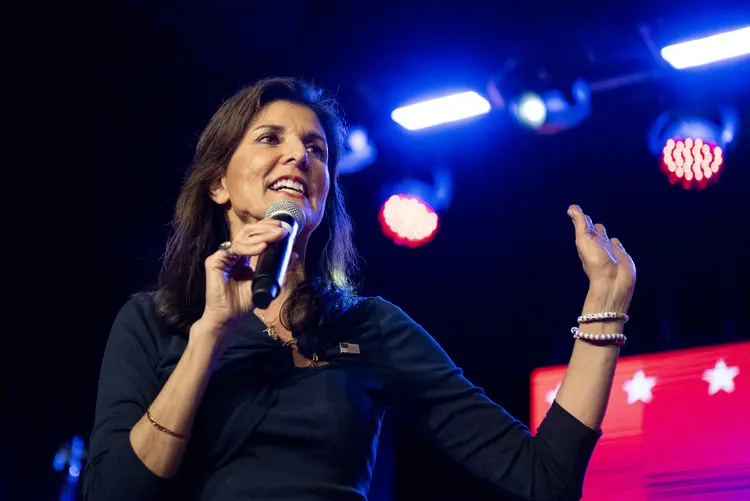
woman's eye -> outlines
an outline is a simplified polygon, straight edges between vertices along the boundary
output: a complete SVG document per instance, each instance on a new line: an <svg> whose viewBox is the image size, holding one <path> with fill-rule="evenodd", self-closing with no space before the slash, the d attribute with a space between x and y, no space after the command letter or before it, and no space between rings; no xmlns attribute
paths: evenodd
<svg viewBox="0 0 750 501"><path fill-rule="evenodd" d="M266 134L260 137L256 140L260 143L265 144L274 144L278 143L278 139L275 135L271 134Z"/></svg>
<svg viewBox="0 0 750 501"><path fill-rule="evenodd" d="M324 149L316 144L309 144L307 148L308 152L312 153L321 158L324 156Z"/></svg>

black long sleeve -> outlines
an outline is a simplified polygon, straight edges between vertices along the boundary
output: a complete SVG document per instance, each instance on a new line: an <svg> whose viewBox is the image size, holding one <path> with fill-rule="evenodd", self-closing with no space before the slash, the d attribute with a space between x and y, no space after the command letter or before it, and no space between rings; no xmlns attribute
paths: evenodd
<svg viewBox="0 0 750 501"><path fill-rule="evenodd" d="M278 499L320 501L324 499L365 500L381 413L380 402L402 405L413 414L415 427L450 457L477 476L497 487L509 499L564 501L579 499L586 466L600 434L585 426L555 403L535 435L466 380L434 340L398 308L379 298L362 303L362 315L346 326L346 340L359 345L362 354L344 353L336 343L320 355L331 364L309 369L294 369L285 348L264 334L260 320L238 336L224 371L219 368L200 408L205 412L202 430L196 430L189 446L197 447L202 440L208 448L195 449L191 469L168 481L157 476L142 463L131 447L128 434L160 391L168 371L180 358L180 345L161 328L150 297L142 293L129 301L114 321L103 359L89 460L81 482L85 501L165 500L236 501L242 499ZM212 462L211 444L238 444L223 461ZM267 377L253 371L264 366L289 365L289 371ZM243 371L245 366L253 370L248 379ZM288 479L287 471L295 471L293 482Z"/></svg>
<svg viewBox="0 0 750 501"><path fill-rule="evenodd" d="M161 388L156 375L158 335L159 329L154 323L155 319L149 299L142 295L134 298L124 305L113 324L104 355L101 370L96 408L95 423L90 440L90 455L82 480L83 499L87 501L147 501L159 499L168 481L157 476L146 467L136 455L130 443L129 436L131 429L142 417Z"/></svg>
<svg viewBox="0 0 750 501"><path fill-rule="evenodd" d="M494 486L506 496L516 499L544 501L566 501L581 499L584 474L600 433L587 427L554 402L535 436L522 424L485 396L483 392L468 381L432 337L398 308L380 299L377 309L382 329L384 351L394 370L393 386L409 408L417 429L452 459Z"/></svg>

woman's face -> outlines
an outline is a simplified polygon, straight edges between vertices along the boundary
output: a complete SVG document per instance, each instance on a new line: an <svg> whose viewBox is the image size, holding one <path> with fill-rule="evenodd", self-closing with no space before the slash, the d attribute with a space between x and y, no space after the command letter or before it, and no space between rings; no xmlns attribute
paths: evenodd
<svg viewBox="0 0 750 501"><path fill-rule="evenodd" d="M325 132L315 113L306 106L288 101L275 101L266 105L250 125L243 139L231 159L223 177L211 186L211 195L214 201L229 208L228 216L232 235L245 224L263 220L267 207L273 202L279 200L289 200L298 204L307 217L305 232L308 236L321 222L330 185L330 177L328 169L328 148Z"/></svg>

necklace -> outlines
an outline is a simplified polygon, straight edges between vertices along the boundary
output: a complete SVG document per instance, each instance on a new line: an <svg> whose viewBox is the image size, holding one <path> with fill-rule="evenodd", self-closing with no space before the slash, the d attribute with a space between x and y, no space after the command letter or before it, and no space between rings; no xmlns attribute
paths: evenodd
<svg viewBox="0 0 750 501"><path fill-rule="evenodd" d="M271 322L267 322L262 314L256 309L253 311L266 327L263 332L273 339L279 341L281 340L273 324L278 318ZM292 335L289 340L282 343L282 347L291 347L297 344L297 339ZM307 367L310 368L317 366L319 359L317 353L313 352L312 359Z"/></svg>
<svg viewBox="0 0 750 501"><path fill-rule="evenodd" d="M270 336L273 340L279 340L279 337L274 326L273 327L273 322L270 323L266 321L263 315L256 309L254 312L263 323L266 327L263 332Z"/></svg>

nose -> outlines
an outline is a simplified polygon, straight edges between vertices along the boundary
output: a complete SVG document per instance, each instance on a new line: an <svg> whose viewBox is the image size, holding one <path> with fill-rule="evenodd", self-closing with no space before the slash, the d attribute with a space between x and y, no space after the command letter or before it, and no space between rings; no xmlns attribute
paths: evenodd
<svg viewBox="0 0 750 501"><path fill-rule="evenodd" d="M309 159L307 150L303 142L298 140L288 140L286 143L286 148L283 156L282 163L285 165L293 165L301 170L306 171L309 169Z"/></svg>

